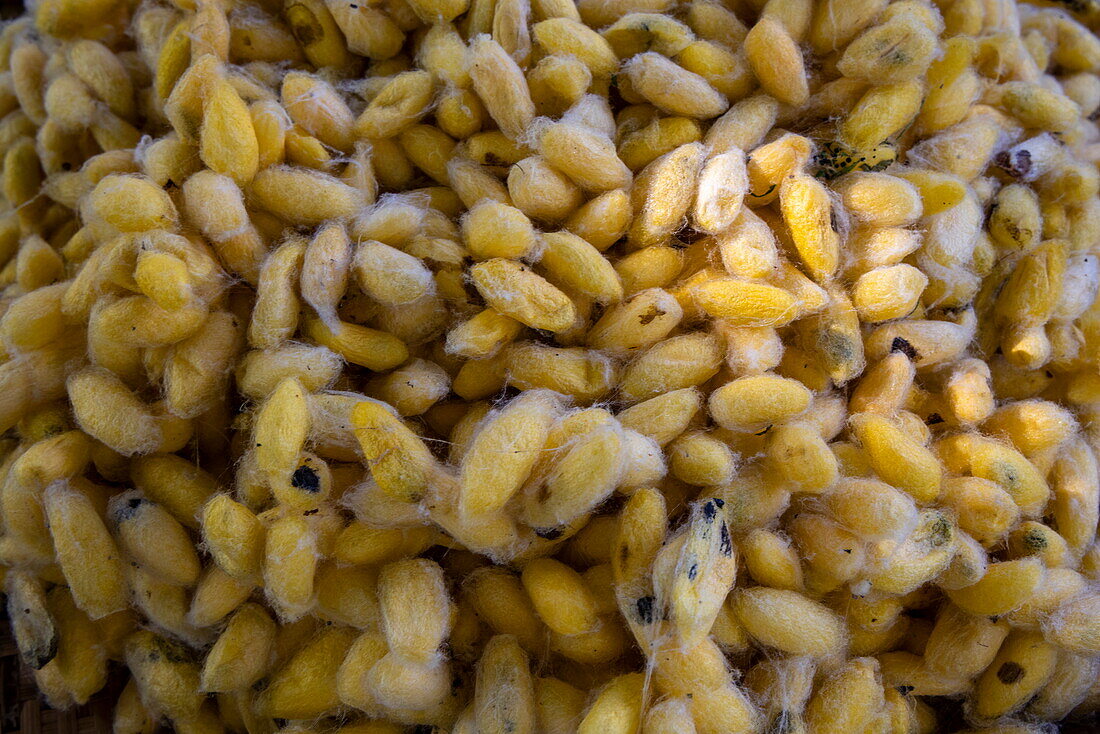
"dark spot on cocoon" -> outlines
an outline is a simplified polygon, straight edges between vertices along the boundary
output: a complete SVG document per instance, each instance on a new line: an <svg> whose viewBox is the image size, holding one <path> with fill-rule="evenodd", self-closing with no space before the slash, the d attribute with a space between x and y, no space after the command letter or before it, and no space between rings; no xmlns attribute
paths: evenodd
<svg viewBox="0 0 1100 734"><path fill-rule="evenodd" d="M324 35L324 30L314 14L309 8L301 4L294 4L287 9L286 16L290 22L293 35L304 46L309 46L321 40Z"/></svg>
<svg viewBox="0 0 1100 734"><path fill-rule="evenodd" d="M33 649L26 651L21 657L28 666L34 670L40 670L55 658L57 654L59 641L58 635L55 633L44 646L37 646ZM27 609L23 612L29 614L31 610Z"/></svg>
<svg viewBox="0 0 1100 734"><path fill-rule="evenodd" d="M1001 665L996 674L998 679L1004 684L1010 685L1020 680L1025 674L1025 669L1016 662L1010 661Z"/></svg>
<svg viewBox="0 0 1100 734"><path fill-rule="evenodd" d="M692 564L688 571L687 575L689 580L693 581L697 578L698 570L698 564Z"/></svg>
<svg viewBox="0 0 1100 734"><path fill-rule="evenodd" d="M706 233L693 227L689 224L684 224L673 236L682 243L687 244L691 244L698 241L707 235Z"/></svg>
<svg viewBox="0 0 1100 734"><path fill-rule="evenodd" d="M902 337L895 337L892 342L890 352L902 352L909 360L914 360L918 358L919 354L915 348L907 340Z"/></svg>
<svg viewBox="0 0 1100 734"><path fill-rule="evenodd" d="M291 480L291 485L296 488L311 493L317 493L320 489L320 478L318 474L312 467L303 465L298 467L293 474Z"/></svg>
<svg viewBox="0 0 1100 734"><path fill-rule="evenodd" d="M664 315L667 313L655 306L651 306L648 310L639 317L640 325L647 325L657 318Z"/></svg>
<svg viewBox="0 0 1100 734"><path fill-rule="evenodd" d="M929 544L933 547L937 547L950 541L953 534L953 530L951 524L946 517L941 515L935 520L930 529L929 536Z"/></svg>
<svg viewBox="0 0 1100 734"><path fill-rule="evenodd" d="M704 518L708 521L712 521L716 517L718 508L713 501L707 501L703 506L703 512Z"/></svg>
<svg viewBox="0 0 1100 734"><path fill-rule="evenodd" d="M720 552L727 557L732 557L732 543L728 527L725 523L722 523L720 531Z"/></svg>
<svg viewBox="0 0 1100 734"><path fill-rule="evenodd" d="M541 529L536 529L535 532L538 537L548 540L555 540L561 537L564 532L558 528L543 528Z"/></svg>
<svg viewBox="0 0 1100 734"><path fill-rule="evenodd" d="M651 624L654 620L654 597L650 596L646 596L638 599L635 605L639 619L646 624Z"/></svg>
<svg viewBox="0 0 1100 734"><path fill-rule="evenodd" d="M1024 544L1028 549L1036 551L1047 548L1048 542L1043 532L1038 530L1031 530L1024 535Z"/></svg>
<svg viewBox="0 0 1100 734"><path fill-rule="evenodd" d="M193 661L193 656L189 650L183 645L173 641L158 637L154 643L157 647L157 652L152 653L162 655L168 662L175 663L185 663Z"/></svg>
<svg viewBox="0 0 1100 734"><path fill-rule="evenodd" d="M135 516L138 510L145 501L143 498L134 497L126 501L123 505L119 506L116 512L116 516L118 520L127 520Z"/></svg>

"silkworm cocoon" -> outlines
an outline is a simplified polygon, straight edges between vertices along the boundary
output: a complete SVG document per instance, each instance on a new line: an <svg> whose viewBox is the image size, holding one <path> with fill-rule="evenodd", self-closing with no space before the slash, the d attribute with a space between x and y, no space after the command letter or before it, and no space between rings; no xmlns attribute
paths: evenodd
<svg viewBox="0 0 1100 734"><path fill-rule="evenodd" d="M258 704L267 715L283 718L310 718L318 716L339 705L339 699L336 690L337 667L333 661L343 659L356 637L355 631L344 628L331 628L323 630L294 653L285 664L271 675L269 684L264 691Z"/></svg>
<svg viewBox="0 0 1100 734"><path fill-rule="evenodd" d="M484 35L471 38L469 50L469 71L473 86L489 114L507 136L517 140L534 119L535 109L527 83L519 67L497 41Z"/></svg>
<svg viewBox="0 0 1100 734"><path fill-rule="evenodd" d="M509 384L522 390L548 389L570 397L578 404L589 404L607 394L611 389L616 375L613 362L600 352L579 347L559 348L548 347L534 342L522 342L512 346L502 354L507 374L502 376Z"/></svg>
<svg viewBox="0 0 1100 734"><path fill-rule="evenodd" d="M293 224L316 225L328 220L348 217L355 213L364 203L362 192L326 174L305 168L284 166L275 166L259 171L252 183L252 192L262 208Z"/></svg>
<svg viewBox="0 0 1100 734"><path fill-rule="evenodd" d="M48 487L44 496L44 506L58 560L78 606L95 620L125 608L127 603L128 590L124 574L122 557L99 512L89 498L64 482L56 482Z"/></svg>
<svg viewBox="0 0 1100 734"><path fill-rule="evenodd" d="M225 692L246 689L266 673L275 639L275 624L268 614L258 604L246 603L235 612L205 658L201 673L201 689L208 692Z"/></svg>
<svg viewBox="0 0 1100 734"><path fill-rule="evenodd" d="M211 170L230 177L240 185L247 185L256 174L259 162L259 148L249 109L229 80L221 79L213 81L204 96L202 122L199 132L199 153L202 160Z"/></svg>
<svg viewBox="0 0 1100 734"><path fill-rule="evenodd" d="M1083 655L1092 655L1100 646L1100 641L1096 621L1096 611L1100 604L1100 599L1094 592L1086 592L1081 595L1061 605L1046 622L1043 628L1048 639L1071 652Z"/></svg>
<svg viewBox="0 0 1100 734"><path fill-rule="evenodd" d="M1041 582L1044 572L1041 562L1037 559L1030 558L990 564L986 573L978 582L970 586L948 592L949 596L956 605L974 614L1003 614L1019 607L1027 602Z"/></svg>
<svg viewBox="0 0 1100 734"><path fill-rule="evenodd" d="M575 439L546 476L544 489L526 497L524 518L530 526L541 528L551 528L563 525L590 511L611 493L619 483L623 470L623 440L621 427L609 423Z"/></svg>
<svg viewBox="0 0 1100 734"><path fill-rule="evenodd" d="M582 691L559 679L551 677L539 677L534 680L538 728L548 734L565 734L580 716L584 707L585 697Z"/></svg>
<svg viewBox="0 0 1100 734"><path fill-rule="evenodd" d="M498 412L494 411L483 419L463 457L461 465L461 488L459 512L470 518L500 509L523 484L539 459L539 453L546 442L552 421L559 415L561 408L560 398L549 391L531 390Z"/></svg>
<svg viewBox="0 0 1100 734"><path fill-rule="evenodd" d="M795 591L757 587L738 591L734 603L735 614L752 637L762 644L779 649L787 653L827 657L843 650L846 644L846 634L839 620L830 610Z"/></svg>
<svg viewBox="0 0 1100 734"><path fill-rule="evenodd" d="M474 709L477 731L498 734L509 732L534 732L536 728L536 709L534 685L526 656L514 637L507 635L498 635L488 640L477 666L477 682L475 689Z"/></svg>
<svg viewBox="0 0 1100 734"><path fill-rule="evenodd" d="M367 677L374 666L387 654L388 650L385 640L380 634L372 631L364 631L351 645L338 668L336 676L336 692L342 703L367 711L373 711L379 704L370 690Z"/></svg>
<svg viewBox="0 0 1100 734"><path fill-rule="evenodd" d="M669 114L701 118L710 118L718 116L728 108L728 100L702 77L674 63L657 52L646 52L635 55L624 69L634 90L642 97Z"/></svg>
<svg viewBox="0 0 1100 734"><path fill-rule="evenodd" d="M702 406L702 397L695 388L684 388L655 397L626 409L617 416L623 428L635 430L662 446L666 445L685 431L693 417Z"/></svg>
<svg viewBox="0 0 1100 734"><path fill-rule="evenodd" d="M849 661L815 692L808 703L805 716L807 727L813 730L826 730L851 726L865 726L879 719L884 703L884 695L877 662L872 658L856 658Z"/></svg>
<svg viewBox="0 0 1100 734"><path fill-rule="evenodd" d="M679 225L694 201L696 190L696 181L703 164L703 146L697 142L681 146L658 158L644 168L636 178L630 194L631 201L634 211L634 220L628 232L628 239L635 248L664 243Z"/></svg>
<svg viewBox="0 0 1100 734"><path fill-rule="evenodd" d="M605 259L595 247L574 234L562 231L543 235L543 248L538 263L540 269L547 273L550 279L570 291L590 296L600 302L614 302L622 300L623 290L621 281L610 262Z"/></svg>
<svg viewBox="0 0 1100 734"><path fill-rule="evenodd" d="M424 663L406 659L393 652L385 654L367 673L367 684L373 698L388 709L405 710L431 709L440 704L446 696L451 681L449 664L445 661L436 661Z"/></svg>
<svg viewBox="0 0 1100 734"><path fill-rule="evenodd" d="M738 544L747 569L752 578L759 584L773 588L799 590L803 587L802 571L797 551L787 539L772 531L756 529L743 538Z"/></svg>
<svg viewBox="0 0 1100 734"><path fill-rule="evenodd" d="M354 254L354 270L361 287L366 294L383 303L398 307L418 300L434 291L434 282L431 272L421 260L382 243L369 241L359 243Z"/></svg>
<svg viewBox="0 0 1100 734"><path fill-rule="evenodd" d="M1046 503L1049 496L1049 486L1034 465L1016 450L995 440L970 433L944 439L937 447L938 451L949 469L996 482L1011 495L1025 516L1034 516Z"/></svg>
<svg viewBox="0 0 1100 734"><path fill-rule="evenodd" d="M359 442L374 479L382 490L393 497L408 500L418 499L427 488L436 462L425 444L382 404L370 402L360 402L351 410L350 423L353 432Z"/></svg>
<svg viewBox="0 0 1100 734"><path fill-rule="evenodd" d="M946 569L955 554L957 540L954 527L946 515L932 510L921 513L913 530L900 544L888 542L872 547L869 556L869 580L873 588L889 593L903 594L911 592Z"/></svg>
<svg viewBox="0 0 1100 734"><path fill-rule="evenodd" d="M822 500L834 518L862 537L902 537L917 521L917 511L913 500L905 494L885 483L873 480L849 479L841 482L822 496Z"/></svg>
<svg viewBox="0 0 1100 734"><path fill-rule="evenodd" d="M708 406L711 414L719 425L730 430L752 431L776 423L785 421L805 411L809 406L812 395L799 381L772 375L760 375L740 378L728 383L712 393Z"/></svg>
<svg viewBox="0 0 1100 734"><path fill-rule="evenodd" d="M236 316L220 310L210 315L201 331L177 344L165 364L163 379L165 384L166 404L171 413L182 418L195 418L213 407L217 401L224 399L231 365L243 345L243 330Z"/></svg>
<svg viewBox="0 0 1100 734"><path fill-rule="evenodd" d="M248 339L251 346L258 348L273 348L291 337L298 325L299 313L299 298L294 284L299 278L306 245L303 241L291 239L273 252L265 262L261 271L257 288L257 299L248 330Z"/></svg>
<svg viewBox="0 0 1100 734"><path fill-rule="evenodd" d="M511 260L496 258L471 266L470 275L477 290L494 309L533 328L555 331L563 331L573 324L576 312L574 304L566 294L532 271L526 266Z"/></svg>
<svg viewBox="0 0 1100 734"><path fill-rule="evenodd" d="M514 637L527 652L536 652L543 643L547 632L545 625L539 617L519 578L504 568L489 567L473 571L466 580L464 588L480 618L496 632Z"/></svg>
<svg viewBox="0 0 1100 734"><path fill-rule="evenodd" d="M308 522L300 516L289 515L272 522L267 529L264 550L263 579L266 592L281 618L294 622L308 611L313 602L314 578L318 561L318 541Z"/></svg>
<svg viewBox="0 0 1100 734"><path fill-rule="evenodd" d="M632 673L619 676L611 680L595 699L578 726L578 734L594 734L599 731L620 734L638 730L641 723L642 711L644 703L643 695L644 675Z"/></svg>
<svg viewBox="0 0 1100 734"><path fill-rule="evenodd" d="M1048 682L1039 693L1028 705L1027 710L1030 714L1050 720L1057 720L1062 712L1070 710L1085 699L1088 683L1095 680L1098 669L1095 659L1066 652L1060 650L1053 674Z"/></svg>
<svg viewBox="0 0 1100 734"><path fill-rule="evenodd" d="M669 445L669 468L673 476L689 484L700 486L713 486L728 483L733 477L736 470L736 456L726 444L709 434L701 433L686 433Z"/></svg>
<svg viewBox="0 0 1100 734"><path fill-rule="evenodd" d="M248 508L224 494L217 494L203 506L201 512L201 523L203 539L215 562L229 575L241 579L257 578L261 570L264 551L264 529L262 524Z"/></svg>
<svg viewBox="0 0 1100 734"><path fill-rule="evenodd" d="M241 190L231 178L208 171L200 171L189 177L182 185L185 212L188 218L210 240L226 267L245 278L249 283L256 283L266 252L264 243L252 222L245 207Z"/></svg>
<svg viewBox="0 0 1100 734"><path fill-rule="evenodd" d="M249 351L241 358L236 369L236 386L246 395L254 400L260 401L268 397L278 384L288 377L296 377L306 391L313 392L325 388L336 378L341 366L341 359L337 354L324 347L301 344L291 342L270 349Z"/></svg>
<svg viewBox="0 0 1100 734"><path fill-rule="evenodd" d="M408 348L400 338L388 332L345 321L338 321L331 328L319 319L306 317L302 331L309 338L330 350L349 362L372 370L383 371L390 369L404 362L408 357Z"/></svg>
<svg viewBox="0 0 1100 734"><path fill-rule="evenodd" d="M198 557L185 529L171 515L165 508L144 498L136 490L113 497L109 510L121 546L125 553L147 571L167 583L180 586L190 586L196 582L201 568Z"/></svg>
<svg viewBox="0 0 1100 734"><path fill-rule="evenodd" d="M1040 634L1020 631L1009 634L991 664L981 676L975 685L972 705L974 716L983 719L991 719L1010 714L1024 705L1052 676L1057 656L1056 648L1043 640Z"/></svg>
<svg viewBox="0 0 1100 734"><path fill-rule="evenodd" d="M771 466L779 476L791 483L799 491L816 493L826 490L837 480L839 471L835 458L817 429L806 423L788 423L776 427L767 433L766 455Z"/></svg>
<svg viewBox="0 0 1100 734"><path fill-rule="evenodd" d="M382 568L379 577L378 591L383 623L383 630L391 650L409 660L431 664L438 662L438 649L448 635L452 621L453 609L439 564L424 559L412 559L393 563Z"/></svg>
<svg viewBox="0 0 1100 734"><path fill-rule="evenodd" d="M281 381L255 416L253 441L257 467L264 472L273 489L290 484L311 426L311 416L308 398L300 383L292 377Z"/></svg>
<svg viewBox="0 0 1100 734"><path fill-rule="evenodd" d="M135 680L143 702L159 715L165 715L174 720L191 720L197 717L205 697L199 690L200 669L185 646L157 635L149 630L140 630L131 634L125 641L125 661Z"/></svg>
<svg viewBox="0 0 1100 734"><path fill-rule="evenodd" d="M339 224L330 224L321 228L311 240L303 255L300 286L303 299L315 310L319 317L331 323L337 320L336 309L347 288L349 271L352 257L352 248L346 229Z"/></svg>
<svg viewBox="0 0 1100 734"><path fill-rule="evenodd" d="M150 181L141 177L118 175L108 175L98 182L90 197L90 205L97 216L122 231L142 231L158 228L171 228L176 222L178 216L175 207L167 193Z"/></svg>
<svg viewBox="0 0 1100 734"><path fill-rule="evenodd" d="M163 438L161 425L149 407L143 403L117 377L103 369L89 367L71 376L67 382L69 396L78 423L90 435L125 455L153 452Z"/></svg>
<svg viewBox="0 0 1100 734"><path fill-rule="evenodd" d="M668 570L671 578L664 578L664 564L659 556L654 572L656 591L659 596L667 596L670 610L669 615L677 637L685 647L695 645L711 626L732 583L736 570L736 560L723 509L724 501L713 497L694 507L691 519L682 537L681 547L673 563L671 554L665 555L673 564Z"/></svg>
<svg viewBox="0 0 1100 734"><path fill-rule="evenodd" d="M602 252L606 250L626 233L631 217L631 206L629 197L625 191L617 190L604 193L591 199L573 212L564 222L565 229L581 237Z"/></svg>
<svg viewBox="0 0 1100 734"><path fill-rule="evenodd" d="M370 567L325 564L319 569L315 580L317 597L316 614L325 619L363 629L376 627L381 620L377 592L378 572Z"/></svg>
<svg viewBox="0 0 1100 734"><path fill-rule="evenodd" d="M665 337L683 319L683 309L672 295L663 289L653 288L638 293L622 303L610 307L591 328L586 340L589 346L608 351L616 355L624 356L639 348L652 345Z"/></svg>
<svg viewBox="0 0 1100 734"><path fill-rule="evenodd" d="M975 616L952 605L941 610L930 635L925 650L925 665L933 672L937 672L951 679L970 679L989 666L1001 644L1009 633L1009 626L1004 622L995 622L985 617Z"/></svg>
<svg viewBox="0 0 1100 734"><path fill-rule="evenodd" d="M199 515L203 505L216 489L217 483L211 475L182 457L170 454L155 454L134 459L130 467L130 475L135 485L145 496L161 505L170 512L175 519L185 526L195 528L199 526Z"/></svg>
<svg viewBox="0 0 1100 734"><path fill-rule="evenodd" d="M940 493L942 469L938 460L930 451L905 434L889 419L865 413L853 416L850 423L854 434L866 451L872 464L879 476L889 483L906 491L919 501L930 501Z"/></svg>
<svg viewBox="0 0 1100 734"><path fill-rule="evenodd" d="M355 122L355 133L360 136L372 138L386 138L394 136L406 127L413 124L428 111L432 96L433 84L431 75L423 71L407 71L392 78L378 93Z"/></svg>
<svg viewBox="0 0 1100 734"><path fill-rule="evenodd" d="M550 559L534 559L523 568L522 580L525 588L541 618L553 632L565 635L574 635L592 631L599 624L595 604L579 574L561 563Z"/></svg>
<svg viewBox="0 0 1100 734"><path fill-rule="evenodd" d="M155 730L156 724L156 717L145 705L140 698L135 680L131 676L115 703L112 723L115 731L128 734L143 734Z"/></svg>
<svg viewBox="0 0 1100 734"><path fill-rule="evenodd" d="M21 658L26 665L34 670L40 670L57 656L59 645L59 635L58 626L48 608L46 594L41 581L26 571L11 571L5 577L5 589L9 617L12 621L12 631Z"/></svg>
<svg viewBox="0 0 1100 734"><path fill-rule="evenodd" d="M181 606L185 607L186 613L172 627L181 638L203 644L209 643L209 635L207 629L218 624L245 601L253 590L252 584L238 581L229 576L217 566L211 565L201 575L188 605L185 600ZM163 585L153 591L146 596L158 596L162 594ZM138 588L135 582L135 594L147 593ZM168 625L161 623L164 628L169 629Z"/></svg>

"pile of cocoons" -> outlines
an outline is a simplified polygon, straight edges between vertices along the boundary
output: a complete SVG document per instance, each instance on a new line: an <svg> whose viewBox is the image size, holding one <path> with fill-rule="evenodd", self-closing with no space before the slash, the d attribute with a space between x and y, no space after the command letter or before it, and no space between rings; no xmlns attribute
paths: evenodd
<svg viewBox="0 0 1100 734"><path fill-rule="evenodd" d="M0 27L0 581L21 659L48 705L61 710L110 696L116 734L483 734L1041 734L1100 725L1100 195L1100 3L1096 0L39 0Z"/></svg>

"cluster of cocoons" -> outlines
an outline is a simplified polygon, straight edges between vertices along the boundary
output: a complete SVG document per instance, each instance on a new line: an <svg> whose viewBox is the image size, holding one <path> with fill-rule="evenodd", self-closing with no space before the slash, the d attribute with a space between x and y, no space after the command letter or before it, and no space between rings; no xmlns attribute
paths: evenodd
<svg viewBox="0 0 1100 734"><path fill-rule="evenodd" d="M184 734L930 734L937 731L1040 734L1059 721L1093 721L1100 706L1100 196L1100 2L978 0L39 0L0 28L0 573L20 655L50 707L81 706L119 677L115 732L147 734L164 725Z"/></svg>

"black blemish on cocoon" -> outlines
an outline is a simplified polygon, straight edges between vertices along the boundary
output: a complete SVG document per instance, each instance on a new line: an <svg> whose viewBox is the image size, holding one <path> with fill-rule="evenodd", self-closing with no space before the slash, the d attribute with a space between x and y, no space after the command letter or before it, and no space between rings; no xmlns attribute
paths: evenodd
<svg viewBox="0 0 1100 734"><path fill-rule="evenodd" d="M306 466L300 466L294 472L291 479L291 485L296 488L311 493L315 493L319 491L320 487L320 478L318 474L312 467Z"/></svg>

